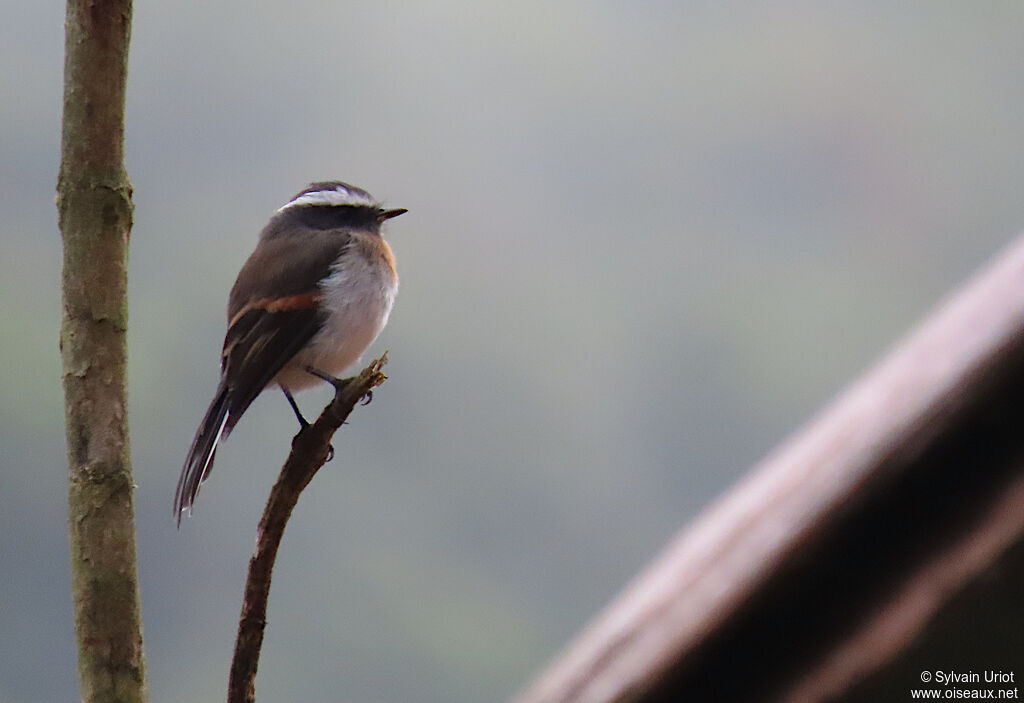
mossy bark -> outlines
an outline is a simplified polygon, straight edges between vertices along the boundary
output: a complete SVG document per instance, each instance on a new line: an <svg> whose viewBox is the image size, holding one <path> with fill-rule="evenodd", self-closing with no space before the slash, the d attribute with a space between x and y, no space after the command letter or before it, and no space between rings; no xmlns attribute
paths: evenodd
<svg viewBox="0 0 1024 703"><path fill-rule="evenodd" d="M63 319L60 338L63 366L69 474L69 520L72 591L79 650L81 700L95 703L147 701L136 561L126 398L127 259L132 216L131 189L123 163L125 89L132 8L130 0L67 0L62 151L57 203L64 246L63 291Z"/></svg>

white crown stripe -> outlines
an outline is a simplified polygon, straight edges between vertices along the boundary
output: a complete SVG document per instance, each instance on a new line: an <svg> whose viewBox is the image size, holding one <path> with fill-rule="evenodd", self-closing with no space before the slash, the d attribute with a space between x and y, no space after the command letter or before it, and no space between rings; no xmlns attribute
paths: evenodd
<svg viewBox="0 0 1024 703"><path fill-rule="evenodd" d="M304 205L337 206L352 205L375 206L375 202L364 193L351 191L340 186L335 189L315 191L304 193L281 207L276 212L280 212L290 207Z"/></svg>

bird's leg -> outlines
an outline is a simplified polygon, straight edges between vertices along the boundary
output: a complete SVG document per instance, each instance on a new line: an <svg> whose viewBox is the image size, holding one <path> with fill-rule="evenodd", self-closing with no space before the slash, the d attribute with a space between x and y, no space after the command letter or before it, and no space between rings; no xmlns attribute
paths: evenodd
<svg viewBox="0 0 1024 703"><path fill-rule="evenodd" d="M297 419L300 424L300 432L308 427L310 424L303 416L291 392L282 386L281 389L295 414Z"/></svg>
<svg viewBox="0 0 1024 703"><path fill-rule="evenodd" d="M306 372L319 378L332 385L335 389L336 394L342 391L347 387L351 379L340 379L334 376L319 370L311 366L305 366ZM334 450L333 445L329 445L329 450L327 460L329 463L334 457Z"/></svg>
<svg viewBox="0 0 1024 703"><path fill-rule="evenodd" d="M310 424L301 413L294 398L290 392L282 386L281 388L284 394L296 416L300 424L300 434L311 425ZM327 461L332 461L334 454L333 446L329 446Z"/></svg>
<svg viewBox="0 0 1024 703"><path fill-rule="evenodd" d="M306 372L317 377L330 384L338 391L342 391L349 383L349 379L340 379L310 366L305 367Z"/></svg>
<svg viewBox="0 0 1024 703"><path fill-rule="evenodd" d="M317 369L311 366L308 366L304 369L309 373L331 384L337 392L343 391L352 379L340 379ZM367 406L372 400L373 394L372 390L368 390L360 403Z"/></svg>

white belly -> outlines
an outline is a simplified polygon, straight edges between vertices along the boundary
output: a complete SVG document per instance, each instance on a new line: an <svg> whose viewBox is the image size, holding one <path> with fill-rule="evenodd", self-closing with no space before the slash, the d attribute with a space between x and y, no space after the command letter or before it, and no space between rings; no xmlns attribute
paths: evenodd
<svg viewBox="0 0 1024 703"><path fill-rule="evenodd" d="M398 280L390 266L382 266L381 262L368 260L359 252L350 252L321 285L323 292L322 304L330 311L326 323L310 342L275 378L276 382L291 392L323 383L321 379L306 372L304 367L311 366L329 375L340 376L346 368L356 363L387 323L397 292Z"/></svg>

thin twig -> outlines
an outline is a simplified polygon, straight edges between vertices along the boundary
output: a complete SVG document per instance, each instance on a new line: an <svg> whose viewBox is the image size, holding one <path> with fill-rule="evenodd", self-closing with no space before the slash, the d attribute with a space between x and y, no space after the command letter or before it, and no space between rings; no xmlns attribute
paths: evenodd
<svg viewBox="0 0 1024 703"><path fill-rule="evenodd" d="M387 352L337 389L333 400L314 423L304 429L294 438L291 451L271 492L259 525L257 544L250 562L234 655L229 680L228 703L251 703L255 700L254 685L266 621L266 610L273 568L284 529L301 492L327 460L333 435L360 401L370 396L372 389L382 384L387 377L381 370L387 360Z"/></svg>

